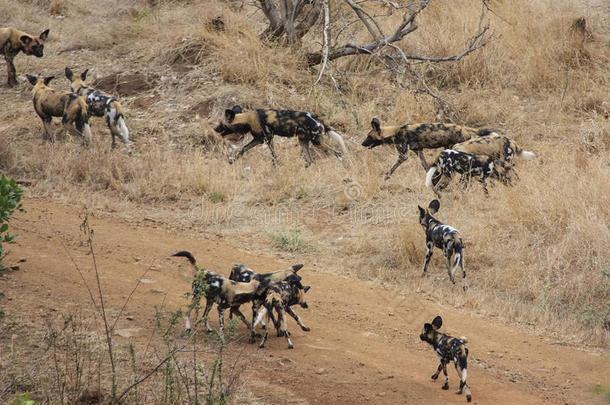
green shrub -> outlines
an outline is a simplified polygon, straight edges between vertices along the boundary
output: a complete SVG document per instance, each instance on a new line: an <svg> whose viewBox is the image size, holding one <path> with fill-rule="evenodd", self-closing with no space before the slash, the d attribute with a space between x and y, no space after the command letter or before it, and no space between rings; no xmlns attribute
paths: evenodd
<svg viewBox="0 0 610 405"><path fill-rule="evenodd" d="M0 271L4 268L2 261L4 256L3 243L13 243L15 238L19 235L11 235L8 231L8 223L11 216L15 211L25 212L20 201L24 192L16 183L14 179L7 179L3 174L0 183Z"/></svg>

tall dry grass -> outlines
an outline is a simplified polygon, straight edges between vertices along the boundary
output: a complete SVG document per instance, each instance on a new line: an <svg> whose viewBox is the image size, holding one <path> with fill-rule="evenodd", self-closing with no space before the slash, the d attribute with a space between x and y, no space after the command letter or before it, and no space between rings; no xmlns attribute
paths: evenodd
<svg viewBox="0 0 610 405"><path fill-rule="evenodd" d="M264 19L253 10L219 2L115 2L115 8L77 0L66 2L65 18L37 12L39 3L0 0L2 25L13 24L35 32L42 26L52 28L45 59L18 57L17 72L62 75L64 66L91 68L91 79L126 72L140 72L156 77L150 87L121 95L136 151L133 156L109 148L109 134L101 121L92 119L95 142L91 150L68 138L52 146L41 143L41 124L32 112L27 84L7 92L7 107L0 112L0 170L14 176L39 180L32 193L97 206L120 216L150 216L179 228L229 236L237 243L245 242L262 253L276 251L269 235L298 229L307 249L297 254L334 272L381 281L399 289L428 294L438 300L470 310L557 331L565 339L607 345L610 316L609 193L610 187L609 70L610 56L605 28L594 10L569 1L494 2L491 23L495 39L486 47L457 63L414 65L429 85L458 112L462 124L495 128L539 156L534 162L518 162L519 181L512 187L492 186L487 197L475 183L463 192L455 185L443 198L438 218L460 229L466 244L466 267L471 288L465 296L449 285L440 252L435 253L428 278L419 278L424 255L424 235L417 221L417 204L425 205L435 196L423 186L424 171L412 155L386 183L382 176L396 157L393 148L362 150L359 146L374 116L389 124L447 119L434 100L413 90L420 86L409 77L387 73L365 55L338 61L331 66L336 85L327 77L312 90L318 70L305 67L304 52L319 47L316 31L307 36L302 50L293 50L259 41ZM236 151L214 134L211 128L234 103L249 108L267 107L314 111L345 135L351 155L343 163L319 153L315 165L305 170L295 140L278 140L279 167L273 168L267 148L255 148L231 166L225 155ZM438 56L459 51L478 25L479 5L464 0L435 2L420 16L419 29L400 44L407 52ZM575 19L584 15L592 37L581 38L571 27ZM224 31L209 22L220 17L224 23ZM384 27L401 18L397 13Z"/></svg>

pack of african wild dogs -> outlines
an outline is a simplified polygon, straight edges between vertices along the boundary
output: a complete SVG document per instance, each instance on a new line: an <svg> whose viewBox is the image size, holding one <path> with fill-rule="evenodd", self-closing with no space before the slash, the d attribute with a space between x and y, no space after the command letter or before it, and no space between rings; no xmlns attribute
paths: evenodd
<svg viewBox="0 0 610 405"><path fill-rule="evenodd" d="M514 169L516 157L528 160L535 158L535 154L524 150L511 139L488 129L478 129L447 123L424 123L382 126L378 118L372 118L371 129L362 143L363 147L374 148L380 145L394 145L399 156L384 176L387 180L407 158L409 150L417 154L425 171L425 184L439 196L457 174L461 183L466 184L473 178L477 178L486 194L488 178L509 185L516 176ZM219 333L224 334L224 312L229 308L229 317L236 316L248 327L250 344L261 336L259 347L264 348L272 322L278 337L284 337L290 350L294 347L287 325L287 314L293 318L303 331L311 331L291 307L298 305L308 309L305 294L311 286L304 286L298 272L304 265L298 264L286 269L260 273L243 264L234 265L228 278L198 266L195 257L188 251L179 251L172 256L187 258L194 270L191 301L186 316L186 329L191 330L192 326L204 324L207 331L211 331L208 318L212 306L216 303L219 316ZM88 69L77 75L67 66L64 73L70 84L66 90L48 86L54 77L26 76L32 87L34 111L43 122L43 139L54 142L55 138L50 124L53 117L61 117L63 128L71 134L81 138L86 147L93 141L88 119L92 116L104 118L112 137L112 148L118 136L131 154L132 148L122 106L116 98L86 84ZM333 143L338 146L337 156L343 158L348 152L342 136L311 112L273 109L244 110L240 105L225 110L224 119L213 129L223 137L233 134L251 135L253 139L228 160L232 162L257 145L265 144L270 151L273 165L278 159L273 144L274 136L297 138L307 167L313 163L309 146L324 148ZM462 274L462 290L466 293L468 286L464 264L464 245L458 230L441 222L433 216L440 208L440 201L436 198L425 208L419 206L419 221L425 235L426 253L422 273L424 277L435 247L441 249L446 260L449 279L455 285L455 274L459 266ZM471 393L467 381L467 364L468 350L465 337L456 338L441 332L442 318L438 316L424 325L419 339L430 344L440 358L440 364L431 379L437 379L442 369L445 381L442 389L448 389L447 365L453 361L460 379L457 395L465 391L467 401L471 401ZM0 28L0 51L6 59L9 87L18 85L17 76L13 61L18 52L43 58L44 44L50 34L48 28L36 37L14 28ZM203 316L192 323L190 316L193 308L198 308L202 297L206 302ZM431 165L425 159L423 149L440 149ZM252 303L252 321L248 320L240 310L241 305ZM255 331L259 322L264 329L262 336Z"/></svg>

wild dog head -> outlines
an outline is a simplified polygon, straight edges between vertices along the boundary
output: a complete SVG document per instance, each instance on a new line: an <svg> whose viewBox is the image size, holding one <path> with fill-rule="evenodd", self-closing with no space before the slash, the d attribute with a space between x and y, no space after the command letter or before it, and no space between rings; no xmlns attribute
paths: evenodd
<svg viewBox="0 0 610 405"><path fill-rule="evenodd" d="M377 118L373 118L371 122L372 129L367 135L366 139L362 142L362 146L367 147L371 149L382 144L383 138L381 132L382 132L380 122Z"/></svg>
<svg viewBox="0 0 610 405"><path fill-rule="evenodd" d="M427 210L418 205L419 213L419 221L421 226L423 227L424 231L428 228L431 218L433 219L432 215L436 213L440 207L440 202L436 199L429 203Z"/></svg>
<svg viewBox="0 0 610 405"><path fill-rule="evenodd" d="M68 80L70 80L70 87L73 92L77 93L81 87L89 87L84 84L88 73L88 69L82 72L79 76L75 75L69 67L65 67L65 75Z"/></svg>
<svg viewBox="0 0 610 405"><path fill-rule="evenodd" d="M49 33L49 28L37 36L33 36L25 33L19 37L19 41L20 41L22 45L23 51L26 55L33 55L37 57L43 57L44 44L47 38Z"/></svg>
<svg viewBox="0 0 610 405"><path fill-rule="evenodd" d="M225 110L225 122L220 122L218 126L214 130L222 136L225 136L236 133L240 134L244 134L248 133L251 129L251 125L249 122L250 117L247 113L243 113L242 106L236 105L231 109Z"/></svg>
<svg viewBox="0 0 610 405"><path fill-rule="evenodd" d="M40 88L48 86L48 84L56 77L52 76L44 77L40 76L36 76L27 74L26 76L31 85L34 86L33 90L34 92Z"/></svg>
<svg viewBox="0 0 610 405"><path fill-rule="evenodd" d="M439 337L439 333L438 331L442 325L442 319L440 316L436 316L431 323L425 323L422 331L420 335L420 339L434 346L438 343Z"/></svg>
<svg viewBox="0 0 610 405"><path fill-rule="evenodd" d="M310 288L310 286L303 286L301 282L302 278L296 274L290 274L285 278L284 283L288 284L292 288L292 293L295 297L297 301L293 304L299 304L303 308L307 309L308 305L305 299L305 294Z"/></svg>

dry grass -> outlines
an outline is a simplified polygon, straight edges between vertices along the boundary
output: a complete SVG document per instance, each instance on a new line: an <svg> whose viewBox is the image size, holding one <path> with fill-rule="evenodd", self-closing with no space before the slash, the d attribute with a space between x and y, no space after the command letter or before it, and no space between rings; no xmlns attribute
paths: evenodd
<svg viewBox="0 0 610 405"><path fill-rule="evenodd" d="M496 128L539 156L535 162L518 162L520 180L512 187L494 186L486 198L476 183L463 193L455 187L443 199L438 218L460 229L466 244L466 267L472 288L466 296L449 286L440 252L435 252L428 279L419 278L424 252L424 237L417 221L417 204L425 205L434 195L423 186L424 172L412 156L387 183L381 177L396 157L393 149L360 150L359 145L373 116L389 124L444 119L433 100L413 91L414 84L381 71L366 56L337 62L333 67L341 95L327 78L310 93L317 71L305 67L301 52L262 43L257 36L262 27L258 14L216 2L153 2L136 1L116 2L115 7L74 0L61 3L64 20L37 11L39 3L0 0L0 25L17 25L34 33L51 26L47 55L42 59L17 57L18 73L62 74L65 65L91 69L90 80L124 72L139 72L157 77L152 89L121 97L137 152L131 157L120 150L109 151L109 134L100 120L93 120L95 144L89 151L65 138L53 146L41 143L41 125L32 110L27 84L7 92L5 108L0 113L0 127L6 134L0 141L0 169L13 176L40 180L31 193L101 206L123 215L138 215L136 208L146 207L147 215L183 228L194 228L223 233L265 251L273 250L271 239L257 237L299 227L307 250L298 254L334 270L357 277L390 282L400 289L417 290L454 305L553 330L567 339L607 346L610 323L610 245L610 131L609 127L610 55L599 15L567 1L493 2L494 11L506 21L491 15L495 40L480 51L458 63L416 66L440 95L455 106L464 124ZM233 103L249 107L277 107L314 111L345 135L352 154L345 163L319 154L316 164L305 170L294 139L277 142L281 165L273 169L268 150L259 146L233 165L227 163L228 144L218 139L210 128ZM408 51L440 56L461 48L478 23L478 6L462 0L435 3L421 15L420 29L401 44ZM574 19L585 14L592 37L581 39L571 29ZM224 31L209 22L218 17L224 22ZM313 35L304 47L315 48Z"/></svg>

